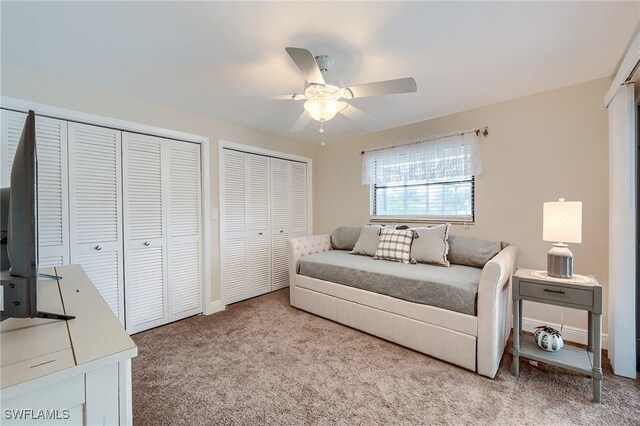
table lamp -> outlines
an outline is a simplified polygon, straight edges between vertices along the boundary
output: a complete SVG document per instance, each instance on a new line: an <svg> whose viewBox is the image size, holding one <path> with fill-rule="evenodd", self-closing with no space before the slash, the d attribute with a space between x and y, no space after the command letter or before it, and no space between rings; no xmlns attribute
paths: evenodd
<svg viewBox="0 0 640 426"><path fill-rule="evenodd" d="M545 202L543 208L543 240L555 242L547 255L547 274L552 277L568 279L572 278L573 274L573 256L566 243L581 243L582 213L582 202L567 202L564 198L560 198L558 202Z"/></svg>

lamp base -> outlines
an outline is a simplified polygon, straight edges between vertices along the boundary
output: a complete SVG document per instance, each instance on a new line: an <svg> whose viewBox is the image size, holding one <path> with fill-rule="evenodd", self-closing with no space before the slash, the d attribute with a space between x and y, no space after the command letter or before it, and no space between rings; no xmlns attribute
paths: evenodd
<svg viewBox="0 0 640 426"><path fill-rule="evenodd" d="M573 257L571 252L566 244L555 243L547 255L547 274L552 277L558 278L569 279L573 278Z"/></svg>

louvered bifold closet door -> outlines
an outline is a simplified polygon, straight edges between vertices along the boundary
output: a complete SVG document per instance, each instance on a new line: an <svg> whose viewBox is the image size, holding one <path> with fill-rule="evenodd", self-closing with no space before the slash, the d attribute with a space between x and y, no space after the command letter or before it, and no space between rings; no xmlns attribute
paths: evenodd
<svg viewBox="0 0 640 426"><path fill-rule="evenodd" d="M36 139L38 170L38 247L39 267L57 266L70 263L68 200L67 167L68 163L67 152L67 121L36 116ZM2 187L10 186L10 173L15 151L23 129L27 115L24 113L2 110L2 135L1 152L3 161L2 168Z"/></svg>
<svg viewBox="0 0 640 426"><path fill-rule="evenodd" d="M289 238L305 236L308 234L307 213L307 167L306 163L296 162L292 161L290 165L290 227Z"/></svg>
<svg viewBox="0 0 640 426"><path fill-rule="evenodd" d="M168 186L166 190L168 197L168 246L168 306L169 322L202 312L202 288L201 209L201 171L200 144L169 140L165 140L167 155Z"/></svg>
<svg viewBox="0 0 640 426"><path fill-rule="evenodd" d="M68 127L69 157L69 186L71 242L71 262L82 266L95 286L119 320L124 325L123 270L122 192L121 179L121 132L117 130L69 122Z"/></svg>
<svg viewBox="0 0 640 426"><path fill-rule="evenodd" d="M246 200L248 186L247 182L248 166L248 159L246 154L232 150L224 149L220 160L223 167L220 185L223 199L222 208L222 229L221 260L222 296L225 304L233 303L248 297L247 281L248 275L247 266L248 258L247 254L248 212Z"/></svg>
<svg viewBox="0 0 640 426"><path fill-rule="evenodd" d="M0 111L2 115L2 141L0 155L2 159L1 178L1 187L10 187L10 175L15 154L26 120L27 114L3 109Z"/></svg>
<svg viewBox="0 0 640 426"><path fill-rule="evenodd" d="M125 299L127 332L134 333L163 324L168 321L167 308L167 260L165 231L166 225L163 189L164 178L165 146L161 138L124 132L123 137L123 175L125 250Z"/></svg>
<svg viewBox="0 0 640 426"><path fill-rule="evenodd" d="M272 291L289 286L288 260L287 241L289 237L290 221L290 161L275 158L271 158L271 169L270 173L271 193L271 220L272 240L271 244L272 284Z"/></svg>
<svg viewBox="0 0 640 426"><path fill-rule="evenodd" d="M270 171L270 158L260 155L246 154L248 169L247 177L248 189L246 193L249 217L248 225L248 257L247 268L248 272L247 293L246 297L254 297L271 291L271 266L270 233L269 187Z"/></svg>

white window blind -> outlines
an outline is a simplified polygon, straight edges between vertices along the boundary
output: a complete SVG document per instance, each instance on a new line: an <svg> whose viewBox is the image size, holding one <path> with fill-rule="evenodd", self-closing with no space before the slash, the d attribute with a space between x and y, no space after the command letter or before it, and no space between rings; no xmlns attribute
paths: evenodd
<svg viewBox="0 0 640 426"><path fill-rule="evenodd" d="M474 195L475 177L481 173L482 169L479 153L477 136L474 131L431 139L428 139L397 147L366 152L363 159L363 170L362 183L371 186L371 215L377 217L399 218L471 222L474 217Z"/></svg>

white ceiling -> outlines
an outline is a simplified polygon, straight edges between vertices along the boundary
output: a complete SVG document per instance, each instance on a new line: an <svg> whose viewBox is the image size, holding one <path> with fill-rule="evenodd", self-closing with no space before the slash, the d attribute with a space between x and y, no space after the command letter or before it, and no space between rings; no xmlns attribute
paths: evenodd
<svg viewBox="0 0 640 426"><path fill-rule="evenodd" d="M612 75L640 19L640 2L539 2L535 3L467 2L284 3L280 2L139 2L17 3L1 1L1 62L128 94L265 131L318 142L317 121L297 135L288 132L302 110L302 103L291 101L249 101L236 99L243 96L292 93L302 89L303 79L283 49L288 46L309 48L315 54L329 54L335 58L333 72L341 76L347 85L412 76L417 80L418 93L358 99L352 103L381 121L384 129ZM366 133L358 124L340 116L325 125L328 140Z"/></svg>

